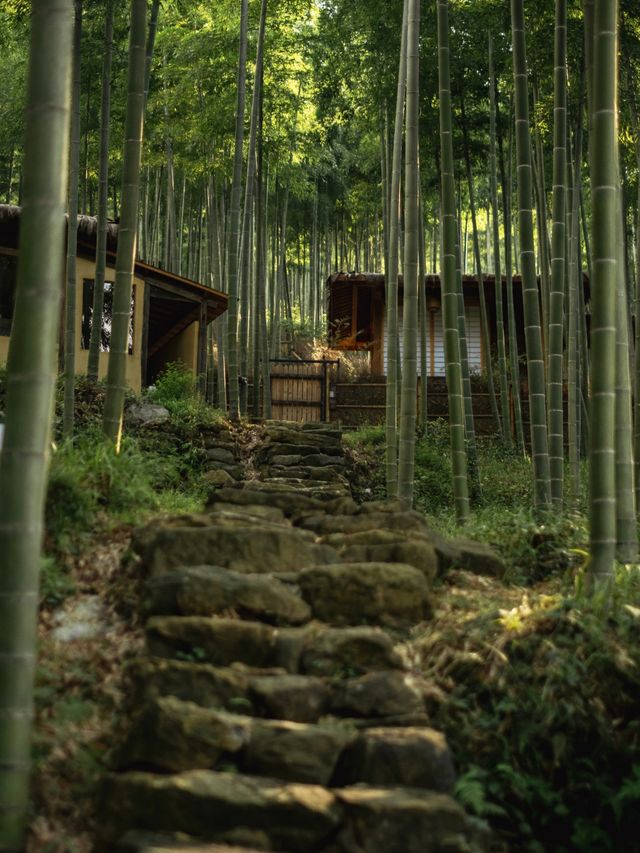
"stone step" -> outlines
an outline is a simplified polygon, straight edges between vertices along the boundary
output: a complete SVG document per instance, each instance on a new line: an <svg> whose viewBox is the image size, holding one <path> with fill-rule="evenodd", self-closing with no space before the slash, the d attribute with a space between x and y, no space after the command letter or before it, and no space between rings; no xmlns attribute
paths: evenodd
<svg viewBox="0 0 640 853"><path fill-rule="evenodd" d="M162 697L138 712L131 727L116 752L115 766L120 770L143 769L164 772L178 772L197 769L220 770L232 766L239 772L291 782L339 787L362 783L384 786L412 787L451 793L455 782L453 763L443 735L427 727L376 728L360 731L348 721L327 720L317 724L257 718L216 709L210 709L172 697Z"/></svg>
<svg viewBox="0 0 640 853"><path fill-rule="evenodd" d="M345 750L359 739L358 732L346 724L337 723L309 724L278 720L267 720L203 707L171 697L165 697L152 704L137 715L132 727L117 753L117 769L145 768L163 772L178 772L194 769L221 769L230 765L245 773L288 781L327 786L332 780L336 766ZM372 749L365 755L358 754L359 766L375 765L376 755Z"/></svg>
<svg viewBox="0 0 640 853"><path fill-rule="evenodd" d="M240 506L257 505L279 508L287 518L296 518L301 512L308 513L315 511L319 513L324 512L326 501L313 497L290 491L268 491L267 484L259 481L250 481L249 483L214 490L209 496L208 500L207 511L217 503L232 504Z"/></svg>
<svg viewBox="0 0 640 853"><path fill-rule="evenodd" d="M299 573L297 580L303 596L310 606L314 616L318 619L331 624L343 625L376 624L386 626L407 626L419 623L429 617L432 611L430 587L424 574L413 566L399 563L338 563L330 565L310 567Z"/></svg>
<svg viewBox="0 0 640 853"><path fill-rule="evenodd" d="M333 456L317 452L309 455L293 454L273 454L270 458L271 464L283 467L290 467L304 465L312 467L331 467L340 471L344 469L345 463L342 456Z"/></svg>
<svg viewBox="0 0 640 853"><path fill-rule="evenodd" d="M268 458L272 458L276 455L300 455L304 457L321 453L332 458L343 459L343 453L341 441L303 444L298 442L294 443L289 443L285 441L272 441L264 446L259 450L259 454Z"/></svg>
<svg viewBox="0 0 640 853"><path fill-rule="evenodd" d="M329 534L322 537L322 542L334 548L339 556L340 562L349 563L403 563L413 566L421 572L430 584L434 581L440 570L440 565L436 547L430 535L420 531L400 531L379 529L379 530Z"/></svg>
<svg viewBox="0 0 640 853"><path fill-rule="evenodd" d="M284 625L298 625L310 621L311 611L309 605L276 578L266 575L237 573L217 566L196 566L174 570L149 579L144 586L142 597L142 611L149 615L213 616L232 611L242 617L253 618L273 624Z"/></svg>
<svg viewBox="0 0 640 853"><path fill-rule="evenodd" d="M348 481L344 475L334 467L328 467L308 466L304 465L298 466L279 466L271 464L268 469L268 473L272 476L278 477L285 476L302 479L311 480L318 482L337 482L349 486Z"/></svg>
<svg viewBox="0 0 640 853"><path fill-rule="evenodd" d="M257 672L238 666L221 668L208 664L142 656L127 665L125 694L130 708L143 707L164 696L173 696L209 708L217 708L253 716L313 724L330 715L347 718L355 728L397 724L401 718L409 724L426 723L425 696L430 688L429 683L402 671L384 670L348 678L318 677L280 672L272 674Z"/></svg>
<svg viewBox="0 0 640 853"><path fill-rule="evenodd" d="M144 566L149 575L158 575L183 566L215 565L242 573L267 573L277 571L298 571L304 567L337 559L336 552L329 546L315 543L313 535L304 537L299 529L266 523L241 526L235 523L226 524L219 518L218 523L205 527L184 527L176 526L160 527L143 542L141 555Z"/></svg>
<svg viewBox="0 0 640 853"><path fill-rule="evenodd" d="M322 515L306 518L301 526L315 532L320 535L337 534L351 534L361 532L384 530L399 532L421 532L428 535L431 531L425 517L417 511L391 512L359 512L347 515Z"/></svg>
<svg viewBox="0 0 640 853"><path fill-rule="evenodd" d="M183 832L202 841L226 841L232 833L241 834L243 829L264 835L266 843L262 848L287 853L437 853L484 850L486 841L466 817L461 807L450 795L416 789L357 786L332 791L320 786L295 783L284 784L270 779L204 770L193 770L174 775L159 775L142 772L112 774L106 781L101 815L105 841L119 839L128 830L171 832Z"/></svg>
<svg viewBox="0 0 640 853"><path fill-rule="evenodd" d="M333 628L314 623L302 628L287 628L277 629L262 623L223 618L156 616L148 620L145 631L148 651L152 656L224 666L239 663L252 667L279 667L292 674L303 674L324 677L352 677L374 671L403 669L404 665L391 637L380 628L366 627Z"/></svg>
<svg viewBox="0 0 640 853"><path fill-rule="evenodd" d="M159 775L143 772L133 772L108 776L105 784L102 817L105 842L119 838L129 829L186 833L204 841L226 841L230 833L238 833L239 827L262 833L269 846L265 849L298 853L315 850L329 841L343 820L344 810L330 791L316 785L283 784L273 780L236 774L202 770L194 770L175 775Z"/></svg>

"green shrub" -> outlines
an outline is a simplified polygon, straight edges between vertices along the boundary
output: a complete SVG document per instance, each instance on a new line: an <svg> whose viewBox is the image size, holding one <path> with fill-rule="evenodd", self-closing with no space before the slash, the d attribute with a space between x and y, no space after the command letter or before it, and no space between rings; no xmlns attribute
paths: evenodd
<svg viewBox="0 0 640 853"><path fill-rule="evenodd" d="M351 448L360 447L370 447L384 445L386 439L384 426L364 426L353 431L344 433L343 438L344 445Z"/></svg>
<svg viewBox="0 0 640 853"><path fill-rule="evenodd" d="M164 371L158 376L154 385L147 390L147 396L150 401L163 406L169 411L173 428L183 433L192 432L203 426L210 426L220 421L224 416L220 411L214 408L201 398L198 392L197 379L189 368L180 362L169 363Z"/></svg>
<svg viewBox="0 0 640 853"><path fill-rule="evenodd" d="M160 405L166 405L180 401L191 400L197 396L196 378L191 370L179 361L168 364L157 378L153 386L149 388L147 393L150 400Z"/></svg>

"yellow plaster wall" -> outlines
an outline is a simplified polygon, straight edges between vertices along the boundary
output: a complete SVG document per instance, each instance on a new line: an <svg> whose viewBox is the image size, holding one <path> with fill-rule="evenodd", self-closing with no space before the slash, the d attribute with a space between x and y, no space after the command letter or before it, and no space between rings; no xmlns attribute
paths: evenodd
<svg viewBox="0 0 640 853"><path fill-rule="evenodd" d="M144 291L145 285L142 279L134 277L135 296L134 313L134 331L133 354L127 356L126 377L128 385L134 392L139 393L141 389L141 355L144 302ZM76 327L78 331L76 351L76 373L83 374L87 372L88 358L88 351L81 348L82 298L84 279L93 279L95 274L95 263L84 258L77 258L76 271L77 292L76 297ZM100 353L99 374L100 379L106 376L108 364L108 353ZM105 280L112 283L115 279L115 268L107 266Z"/></svg>
<svg viewBox="0 0 640 853"><path fill-rule="evenodd" d="M194 321L165 345L156 355L165 365L172 362L181 362L196 373L197 367L197 355L198 333L199 323Z"/></svg>

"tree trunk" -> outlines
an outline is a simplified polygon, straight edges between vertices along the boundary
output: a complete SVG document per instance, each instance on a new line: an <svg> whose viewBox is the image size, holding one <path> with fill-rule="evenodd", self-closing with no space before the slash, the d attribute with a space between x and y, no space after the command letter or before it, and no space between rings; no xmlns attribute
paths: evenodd
<svg viewBox="0 0 640 853"><path fill-rule="evenodd" d="M29 799L29 778L33 708L33 683L36 660L39 579L44 511L56 372L56 351L61 290L60 275L64 261L64 214L67 183L73 6L71 0L32 0L29 75L27 94L23 192L16 297L7 368L6 414L4 439L0 463L0 849L12 853L22 850Z"/></svg>
<svg viewBox="0 0 640 853"><path fill-rule="evenodd" d="M439 88L441 157L442 239L442 268L441 283L444 339L453 471L453 489L457 519L462 524L469 517L469 505L464 403L458 319L458 296L456 280L456 234L457 230L453 160L450 74L448 0L437 0Z"/></svg>
<svg viewBox="0 0 640 853"><path fill-rule="evenodd" d="M264 45L267 14L267 0L262 0L252 100L248 158L244 207L240 288L240 334L239 338L240 372L243 378L243 383L240 390L240 413L246 416L248 387L247 383L248 369L250 294L249 277L250 256L252 248L251 229L256 169L256 145L262 86ZM254 390L256 380L254 376Z"/></svg>
<svg viewBox="0 0 640 853"><path fill-rule="evenodd" d="M591 557L588 568L588 581L592 590L612 583L616 541L615 430L617 242L617 227L619 212L617 187L618 177L617 103L617 3L610 0L596 0L593 24L593 63L592 84L588 86L591 130L590 157L592 196L592 231L593 277L591 285L591 387L590 506L590 547ZM588 65L588 80L592 76Z"/></svg>
<svg viewBox="0 0 640 853"><path fill-rule="evenodd" d="M490 155L489 168L492 220L492 232L493 266L495 286L496 326L502 424L503 428L502 433L503 439L508 446L512 447L512 435L509 411L509 393L504 324L504 314L502 292L502 268L500 250L497 177L496 136L496 87L493 56L493 40L490 35L489 40L490 132Z"/></svg>
<svg viewBox="0 0 640 853"><path fill-rule="evenodd" d="M405 232L404 255L404 312L403 331L404 339L399 441L398 478L398 496L411 506L413 502L416 428L418 328L419 257L421 246L419 231L421 225L419 189L419 48L420 14L420 0L409 0L407 31L406 137L405 149Z"/></svg>
<svg viewBox="0 0 640 853"><path fill-rule="evenodd" d="M99 374L99 363L101 347L102 316L103 312L108 216L109 131L110 113L110 86L113 44L113 0L107 0L105 15L105 41L102 78L102 99L100 129L100 156L99 179L98 216L96 245L96 268L94 280L91 333L88 360L88 380L93 383L97 382Z"/></svg>
<svg viewBox="0 0 640 853"><path fill-rule="evenodd" d="M387 375L386 396L386 484L388 497L395 497L398 489L397 423L399 338L398 325L398 265L399 239L398 235L402 152L402 136L406 83L407 32L409 9L409 0L404 0L400 54L398 76L394 133L389 212L388 267L386 274Z"/></svg>
<svg viewBox="0 0 640 853"><path fill-rule="evenodd" d="M238 322L238 275L243 157L247 49L248 0L241 0L239 59L237 79L236 123L234 163L230 216L230 228L228 244L228 290L229 298L227 316L227 347L229 414L233 421L239 418Z"/></svg>
<svg viewBox="0 0 640 853"><path fill-rule="evenodd" d="M566 288L566 240L567 124L567 70L566 63L567 41L567 0L556 0L555 44L554 57L554 126L553 185L552 244L552 268L549 313L548 338L549 402L549 455L551 498L555 508L560 511L563 501L564 455L563 368L564 312L564 296Z"/></svg>
<svg viewBox="0 0 640 853"><path fill-rule="evenodd" d="M546 396L544 366L540 319L539 296L535 265L533 229L531 144L527 79L527 67L523 4L522 0L511 0L516 126L516 142L518 169L518 179L517 183L519 212L520 249L524 305L532 455L534 483L534 505L538 512L545 510L550 503L550 478L546 410Z"/></svg>
<svg viewBox="0 0 640 853"><path fill-rule="evenodd" d="M469 148L467 127L463 94L461 94L461 112L464 146L464 153L467 176L470 214L471 214L473 247L479 296L481 316L481 331L483 348L485 353L487 384L491 409L495 422L498 435L503 436L503 430L495 392L491 348L482 267L480 244L477 221L472 166Z"/></svg>
<svg viewBox="0 0 640 853"><path fill-rule="evenodd" d="M77 245L80 136L81 62L82 28L82 0L75 0L74 16L73 70L70 145L66 277L65 314L64 402L63 413L63 434L71 437L74 427L75 387L76 313L76 267Z"/></svg>
<svg viewBox="0 0 640 853"><path fill-rule="evenodd" d="M121 214L119 227L115 279L113 294L112 324L105 404L103 418L103 430L119 450L121 438L125 392L127 387L126 375L131 307L131 299L138 217L138 206L144 111L146 0L132 0L129 51L128 90L125 124Z"/></svg>
<svg viewBox="0 0 640 853"><path fill-rule="evenodd" d="M150 16L145 55L144 86L144 110L146 107L149 93L152 65L153 60L160 4L160 0L153 0Z"/></svg>

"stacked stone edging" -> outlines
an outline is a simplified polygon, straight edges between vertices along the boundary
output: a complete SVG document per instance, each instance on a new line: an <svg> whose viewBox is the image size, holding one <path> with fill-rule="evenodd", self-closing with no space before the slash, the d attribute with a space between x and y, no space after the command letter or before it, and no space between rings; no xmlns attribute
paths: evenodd
<svg viewBox="0 0 640 853"><path fill-rule="evenodd" d="M105 783L103 849L124 851L185 850L269 850L281 853L451 853L484 849L484 836L451 796L456 778L444 735L430 728L426 701L430 687L404 652L411 627L430 617L433 580L449 565L469 558L470 547L435 537L420 514L408 511L399 501L360 505L353 501L345 474L341 435L336 429L267 422L251 467L257 479L231 481L232 471L216 467L230 477L206 477L214 486L205 514L171 519L139 530L133 541L146 575L139 602L146 621L147 656L132 661L127 669L129 726L114 755L114 770ZM220 436L220 453L211 439L207 457L217 466L232 466L243 456L236 441L232 464L230 437Z"/></svg>

